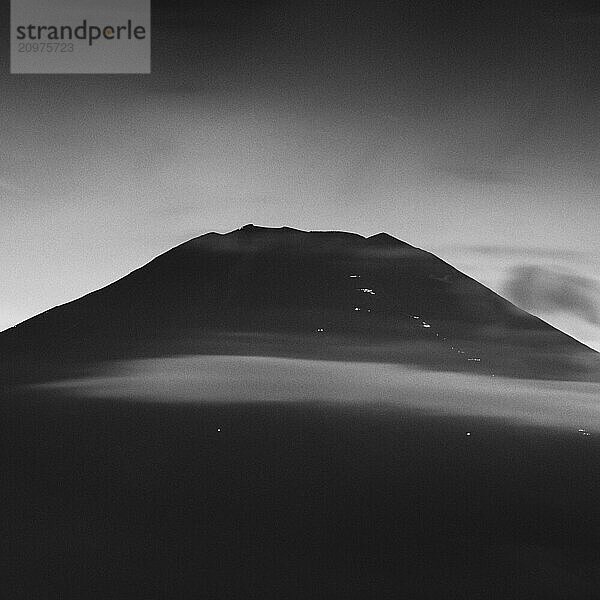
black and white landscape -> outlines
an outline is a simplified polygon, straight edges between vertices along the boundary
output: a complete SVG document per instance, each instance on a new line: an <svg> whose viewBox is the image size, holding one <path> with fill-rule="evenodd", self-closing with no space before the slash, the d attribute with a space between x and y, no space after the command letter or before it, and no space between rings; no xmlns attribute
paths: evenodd
<svg viewBox="0 0 600 600"><path fill-rule="evenodd" d="M152 0L152 74L10 75L8 44L0 50L0 600L383 600L600 600L600 108L600 10L589 3L525 0L501 2L216 0ZM69 0L79 17L101 2L117 7L125 22L127 0ZM9 2L0 3L0 29L9 39Z"/></svg>

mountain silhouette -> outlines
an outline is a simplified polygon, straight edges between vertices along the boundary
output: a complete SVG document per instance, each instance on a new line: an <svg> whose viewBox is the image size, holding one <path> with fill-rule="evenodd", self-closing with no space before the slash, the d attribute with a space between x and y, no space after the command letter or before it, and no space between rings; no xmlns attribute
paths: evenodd
<svg viewBox="0 0 600 600"><path fill-rule="evenodd" d="M317 358L411 363L439 369L525 377L564 377L584 379L590 376L590 365L597 363L597 353L534 316L527 313L433 255L384 233L369 237L337 231L302 231L286 227L270 228L248 225L227 234L208 233L175 247L111 285L32 318L0 334L0 354L3 382L53 379L104 361L184 354L232 354L311 357Z"/></svg>

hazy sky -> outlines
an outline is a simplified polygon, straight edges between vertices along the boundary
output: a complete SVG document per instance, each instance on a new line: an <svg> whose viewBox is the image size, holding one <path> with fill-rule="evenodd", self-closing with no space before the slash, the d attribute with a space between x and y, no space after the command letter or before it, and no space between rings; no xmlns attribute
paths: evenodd
<svg viewBox="0 0 600 600"><path fill-rule="evenodd" d="M384 231L434 253L523 306L600 350L600 36L600 15L571 3L568 11L549 3L488 6L456 2L443 9L432 4L344 2L288 3L263 2L241 10L235 2L180 3L153 1L153 75L121 76L9 76L8 43L3 43L0 72L0 329L113 281L179 242L212 230L225 232L248 223L309 229L338 229L370 234ZM8 3L2 3L3 39L7 39Z"/></svg>

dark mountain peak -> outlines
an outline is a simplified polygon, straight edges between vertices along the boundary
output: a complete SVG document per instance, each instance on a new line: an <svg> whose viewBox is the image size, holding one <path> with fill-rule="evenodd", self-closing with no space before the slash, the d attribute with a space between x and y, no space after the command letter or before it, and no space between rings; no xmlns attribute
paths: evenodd
<svg viewBox="0 0 600 600"><path fill-rule="evenodd" d="M263 240L268 240L276 242L284 242L288 241L293 243L299 241L319 243L329 243L335 246L340 242L354 245L357 250L365 247L410 248L418 249L384 232L367 237L356 233L334 230L317 230L305 231L285 226L281 227L266 227L247 224L241 228L223 235L236 237L242 236Z"/></svg>
<svg viewBox="0 0 600 600"><path fill-rule="evenodd" d="M366 238L360 234L341 231L320 230L314 231L306 231L285 226L279 227L266 227L248 224L241 228L222 234L209 233L195 238L170 251L177 253L179 249L205 249L209 248L215 251L220 250L231 253L260 253L276 251L307 253L324 253L359 252L365 249Z"/></svg>
<svg viewBox="0 0 600 600"><path fill-rule="evenodd" d="M242 232L247 234L260 235L274 235L287 233L300 232L299 230L285 226L279 227L274 227L258 226L251 223L232 231L225 235L234 234L238 232Z"/></svg>
<svg viewBox="0 0 600 600"><path fill-rule="evenodd" d="M278 227L271 227L259 226L252 224L247 224L241 228L230 232L224 235L237 235L242 234L262 237L279 238L289 238L296 239L300 237L306 239L315 238L346 239L364 240L365 238L359 234L348 232L333 230L316 230L306 231L286 226Z"/></svg>
<svg viewBox="0 0 600 600"><path fill-rule="evenodd" d="M410 245L384 232L380 232L367 238L367 240L370 244L395 245L400 245L406 246Z"/></svg>
<svg viewBox="0 0 600 600"><path fill-rule="evenodd" d="M198 242L221 239L226 246L231 239L241 240L261 243L286 244L294 245L300 242L309 247L311 243L321 246L329 243L332 250L341 244L346 246L349 251L353 247L357 250L371 247L414 248L408 244L386 233L379 233L372 236L366 237L356 233L336 230L314 230L306 231L286 226L278 227L269 227L247 224L240 228L223 234L212 232L197 237L182 245Z"/></svg>
<svg viewBox="0 0 600 600"><path fill-rule="evenodd" d="M260 227L250 224L226 234L208 233L176 247L113 284L33 318L0 335L0 364L25 365L30 372L35 361L89 361L181 354L226 354L297 355L316 358L416 363L446 369L534 376L558 376L572 369L582 355L598 357L590 349L515 306L433 255L382 232L371 237L340 231L303 231L287 227Z"/></svg>

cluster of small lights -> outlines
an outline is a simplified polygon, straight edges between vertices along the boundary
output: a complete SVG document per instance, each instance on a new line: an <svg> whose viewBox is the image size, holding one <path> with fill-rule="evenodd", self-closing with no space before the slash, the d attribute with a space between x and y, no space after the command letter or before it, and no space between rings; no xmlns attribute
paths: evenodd
<svg viewBox="0 0 600 600"><path fill-rule="evenodd" d="M421 316L417 315L410 315L413 319L421 321L420 325L426 329L431 329L432 325L427 322L428 321L423 320ZM458 354L465 355L466 353L465 351L458 348L453 345L450 345L450 349ZM473 362L480 363L482 359L480 357L472 356L467 358L468 362ZM447 337L441 337L442 341L447 342ZM440 337L440 334L438 332L434 332L436 337Z"/></svg>
<svg viewBox="0 0 600 600"><path fill-rule="evenodd" d="M371 295L375 295L375 291L371 288L356 288L356 290ZM372 312L370 308L362 308L359 306L354 306L353 309L354 312L359 312L361 311L369 313ZM313 330L317 333L321 333L325 332L325 328L320 327ZM362 276L358 274L350 274L348 278L356 279Z"/></svg>
<svg viewBox="0 0 600 600"><path fill-rule="evenodd" d="M586 436L592 436L590 435L592 434L585 429L581 428L577 430L581 435Z"/></svg>
<svg viewBox="0 0 600 600"><path fill-rule="evenodd" d="M421 321L420 325L425 329L432 329L432 325L426 321L419 315L410 315L413 319ZM375 291L371 288L357 288L357 290L367 294L375 295ZM476 356L467 357L468 362L480 363L482 359ZM450 346L451 350L458 353L465 356L466 352L454 346ZM349 278L360 278L360 275L356 274L350 274ZM361 307L355 306L353 310L356 312L363 310ZM434 332L436 337L440 337L439 332ZM441 338L444 342L448 341L446 337ZM324 329L317 329L317 332L322 332ZM366 312L371 312L371 309L366 309Z"/></svg>

